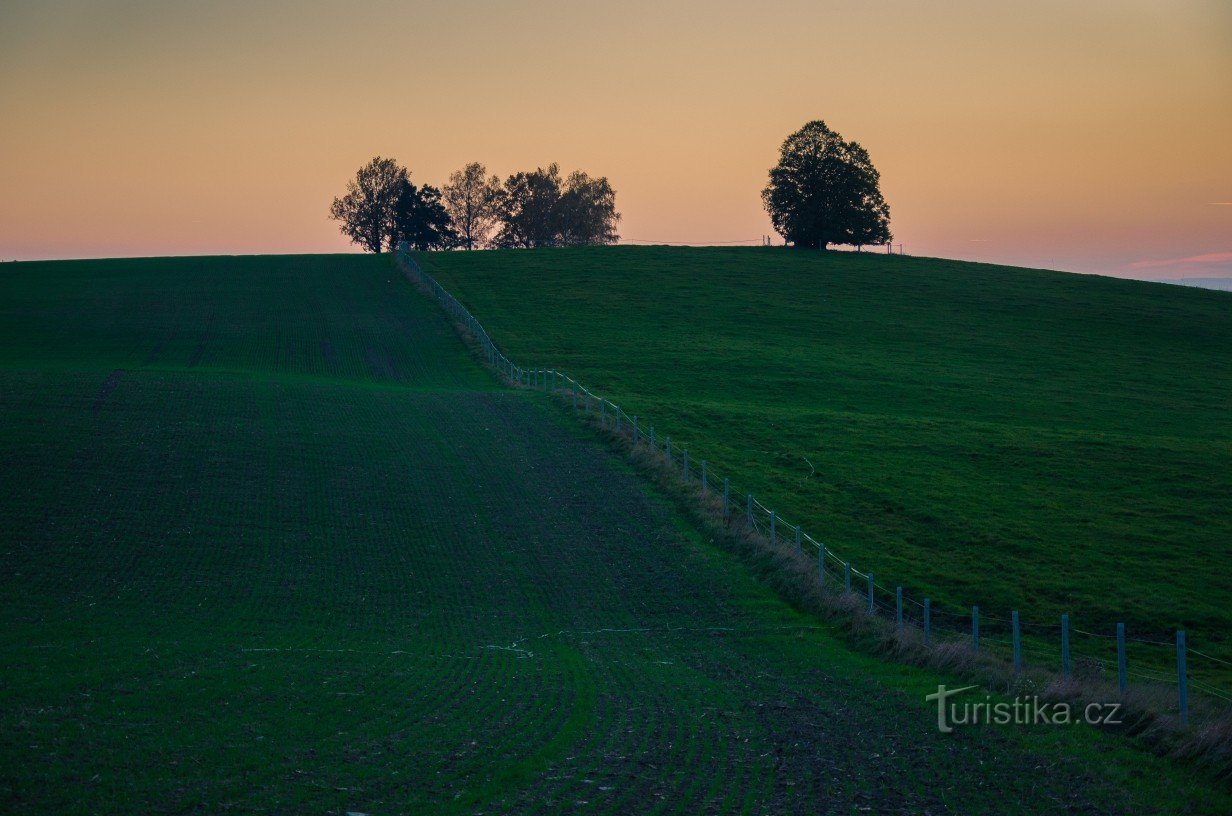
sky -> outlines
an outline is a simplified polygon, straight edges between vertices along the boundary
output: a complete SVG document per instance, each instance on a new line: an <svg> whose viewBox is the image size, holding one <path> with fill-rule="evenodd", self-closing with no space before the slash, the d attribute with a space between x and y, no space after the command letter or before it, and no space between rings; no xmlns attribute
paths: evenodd
<svg viewBox="0 0 1232 816"><path fill-rule="evenodd" d="M358 167L376 154L409 166L414 182L440 185L465 162L479 161L500 176L554 162L608 178L616 190L623 239L644 242L757 242L772 230L759 196L785 136L813 118L865 146L879 171L895 237L906 253L1152 279L1232 276L1232 3L1227 0L950 0L946 3L831 0L552 2L411 1L0 0L0 260L161 255L355 251L326 214Z"/></svg>

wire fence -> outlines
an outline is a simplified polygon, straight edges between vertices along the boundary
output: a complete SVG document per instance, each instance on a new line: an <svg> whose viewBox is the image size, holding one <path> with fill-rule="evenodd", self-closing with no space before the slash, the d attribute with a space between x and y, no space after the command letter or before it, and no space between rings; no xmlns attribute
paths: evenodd
<svg viewBox="0 0 1232 816"><path fill-rule="evenodd" d="M485 360L510 384L551 393L564 393L572 403L572 407L596 419L605 429L655 453L706 496L720 501L724 520L744 524L772 544L791 546L815 559L818 583L857 595L868 612L892 620L897 627L915 627L927 648L946 643L964 644L975 651L1002 656L1018 671L1029 665L1054 671L1065 677L1091 678L1113 682L1122 694L1130 688L1130 678L1172 690L1173 710L1182 724L1189 723L1191 689L1204 696L1220 710L1232 702L1232 690L1193 679L1189 664L1194 660L1213 669L1212 674L1227 674L1232 662L1188 647L1185 630L1178 630L1171 636L1129 637L1123 623L1110 632L1089 631L1072 626L1067 614L1056 625L1024 621L1016 610L1007 617L991 615L976 606L962 609L906 594L903 587L877 578L873 572L858 569L851 559L762 502L750 492L743 493L701 459L643 418L589 389L572 376L552 368L532 368L519 365L506 356L472 313L416 262L404 248L396 256L410 278L431 293L450 316L470 332Z"/></svg>

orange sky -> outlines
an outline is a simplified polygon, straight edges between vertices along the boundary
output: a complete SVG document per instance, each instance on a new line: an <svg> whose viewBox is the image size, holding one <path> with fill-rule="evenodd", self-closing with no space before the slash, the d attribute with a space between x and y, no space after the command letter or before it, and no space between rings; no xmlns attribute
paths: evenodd
<svg viewBox="0 0 1232 816"><path fill-rule="evenodd" d="M350 250L325 213L356 167L375 154L392 156L412 168L414 180L440 185L461 164L478 159L499 175L556 161L612 180L627 239L706 242L751 239L772 232L758 197L783 137L813 117L866 146L879 169L896 239L907 252L1150 278L1232 275L1232 4L1224 0L1035 0L1031 2L670 2L396 2L192 2L188 0L3 0L0 9L0 259Z"/></svg>

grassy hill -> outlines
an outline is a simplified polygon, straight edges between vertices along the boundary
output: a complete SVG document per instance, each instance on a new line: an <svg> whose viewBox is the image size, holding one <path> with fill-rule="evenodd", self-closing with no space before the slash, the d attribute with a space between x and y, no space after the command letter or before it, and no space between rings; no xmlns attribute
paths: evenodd
<svg viewBox="0 0 1232 816"><path fill-rule="evenodd" d="M11 264L0 269L0 620L0 808L9 813L195 812L568 813L815 813L820 808L896 813L1228 812L1228 800L1181 767L1135 753L1121 739L1082 729L975 729L941 736L924 697L938 677L851 654L830 633L753 581L735 558L700 539L580 429L563 423L542 395L504 391L471 361L438 309L397 276L386 258L334 256Z"/></svg>
<svg viewBox="0 0 1232 816"><path fill-rule="evenodd" d="M1021 610L1035 659L1056 663L1059 617L1068 611L1076 627L1105 637L1073 634L1078 654L1111 660L1115 622L1126 622L1131 636L1164 644L1130 643L1131 670L1148 673L1171 664L1173 630L1186 627L1195 649L1232 661L1232 481L1232 299L1224 294L1132 281L930 259L768 249L616 248L529 252L444 253L419 256L427 269L469 306L512 357L528 365L555 365L659 427L714 468L886 583L945 606L944 624L965 632L967 609L979 603L987 637L1005 638L1009 611ZM1190 665L1196 676L1232 689L1226 665L1195 656Z"/></svg>

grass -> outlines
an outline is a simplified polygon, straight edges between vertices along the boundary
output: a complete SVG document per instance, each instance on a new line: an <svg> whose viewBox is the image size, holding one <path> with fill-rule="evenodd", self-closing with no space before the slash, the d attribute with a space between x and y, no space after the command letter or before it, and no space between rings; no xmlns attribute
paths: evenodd
<svg viewBox="0 0 1232 816"><path fill-rule="evenodd" d="M782 250L624 247L543 252L448 253L419 256L425 267L470 308L515 361L564 369L649 423L764 502L888 585L902 584L909 598L932 597L940 624L965 632L970 606L980 605L986 643L1006 639L1009 610L1021 611L1033 659L1057 663L1059 615L1069 612L1076 630L1075 655L1106 663L1114 658L1115 622L1127 623L1130 643L1131 670L1167 677L1174 630L1188 629L1191 647L1224 661L1232 660L1232 574L1223 568L1232 556L1232 426L1226 419L1232 400L1232 311L1224 294L1140 282L929 259ZM1191 671L1197 679L1232 691L1228 665L1191 654Z"/></svg>
<svg viewBox="0 0 1232 816"><path fill-rule="evenodd" d="M583 429L566 424L540 395L503 390L470 359L437 308L402 281L384 257L308 256L9 264L0 277L0 518L0 808L10 813L239 812L816 812L818 807L896 812L1227 812L1232 801L1189 768L1139 754L1114 737L1088 729L1007 729L938 734L924 696L938 681L936 674L851 653L831 628L789 606L732 553L705 538Z"/></svg>

